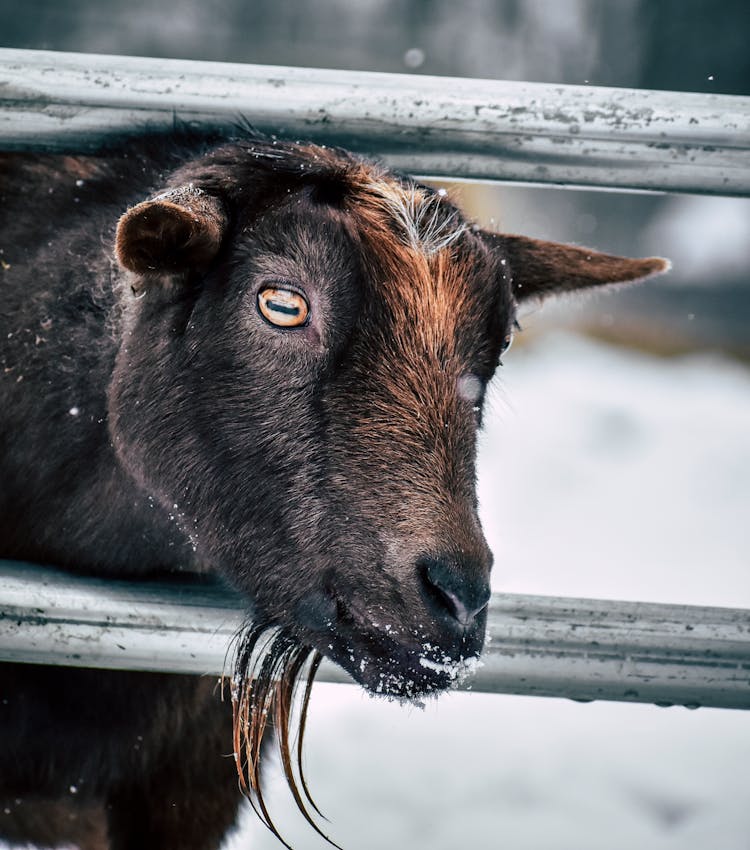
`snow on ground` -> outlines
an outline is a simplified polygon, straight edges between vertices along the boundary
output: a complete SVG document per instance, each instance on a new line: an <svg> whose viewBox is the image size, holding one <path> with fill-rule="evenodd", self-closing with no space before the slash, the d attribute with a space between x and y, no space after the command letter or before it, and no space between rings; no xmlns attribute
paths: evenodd
<svg viewBox="0 0 750 850"><path fill-rule="evenodd" d="M750 371L711 355L665 360L616 350L568 335L553 335L511 352L493 391L480 457L480 495L485 529L496 556L495 591L750 607ZM329 834L347 850L493 848L508 850L746 850L750 847L750 713L601 703L583 705L560 700L460 693L447 695L420 712L369 698L352 686L318 684L313 697L307 735L307 773L312 790L329 821ZM296 815L280 780L272 793L273 810L297 850L325 847ZM250 814L224 850L274 850L280 846Z"/></svg>
<svg viewBox="0 0 750 850"><path fill-rule="evenodd" d="M493 587L497 591L750 607L750 374L746 367L704 354L667 361L619 350L563 334L545 337L528 350L508 353L506 366L489 397L493 415L488 418L480 458L480 496L485 531L496 558Z"/></svg>

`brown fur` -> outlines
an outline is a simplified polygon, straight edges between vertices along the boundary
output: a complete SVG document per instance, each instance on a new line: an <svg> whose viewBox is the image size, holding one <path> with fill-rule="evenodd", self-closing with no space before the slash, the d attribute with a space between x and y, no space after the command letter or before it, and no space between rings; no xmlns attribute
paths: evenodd
<svg viewBox="0 0 750 850"><path fill-rule="evenodd" d="M102 806L87 802L77 805L73 798L62 802L52 801L29 794L23 797L0 799L0 812L9 813L2 821L2 835L7 842L22 844L32 843L41 847L54 847L62 844L74 846L80 850L108 850L106 817Z"/></svg>

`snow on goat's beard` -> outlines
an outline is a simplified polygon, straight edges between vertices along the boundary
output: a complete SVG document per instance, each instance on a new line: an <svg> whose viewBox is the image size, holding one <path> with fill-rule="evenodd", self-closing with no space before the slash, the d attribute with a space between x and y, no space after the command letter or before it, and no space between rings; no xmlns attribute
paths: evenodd
<svg viewBox="0 0 750 850"><path fill-rule="evenodd" d="M481 663L479 657L473 656L467 658L461 657L454 659L446 655L439 662L426 657L420 657L419 660L420 665L427 669L437 672L445 674L448 678L450 682L450 687L456 687L473 674L474 674Z"/></svg>

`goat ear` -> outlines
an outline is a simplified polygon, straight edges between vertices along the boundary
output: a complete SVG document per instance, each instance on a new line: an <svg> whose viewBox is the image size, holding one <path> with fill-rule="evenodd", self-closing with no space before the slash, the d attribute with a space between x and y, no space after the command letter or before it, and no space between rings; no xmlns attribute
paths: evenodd
<svg viewBox="0 0 750 850"><path fill-rule="evenodd" d="M189 184L170 191L132 207L119 220L116 233L115 252L118 261L123 268L139 274L178 273L190 270L203 271L218 253L227 225L227 217L220 200Z"/></svg>
<svg viewBox="0 0 750 850"><path fill-rule="evenodd" d="M611 284L631 282L668 271L671 266L670 261L660 258L634 259L601 253L587 248L534 239L522 236L484 233L485 240L507 260L510 270L512 290L517 301L542 300L549 296Z"/></svg>

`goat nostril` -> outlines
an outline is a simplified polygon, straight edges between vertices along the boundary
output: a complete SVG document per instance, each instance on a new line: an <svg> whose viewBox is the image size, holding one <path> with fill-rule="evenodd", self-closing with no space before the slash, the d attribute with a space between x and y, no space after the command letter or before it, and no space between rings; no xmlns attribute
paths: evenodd
<svg viewBox="0 0 750 850"><path fill-rule="evenodd" d="M427 558L420 562L420 571L424 587L433 605L442 612L446 612L462 626L467 627L486 606L490 596L490 588L486 578L477 576L475 570L470 570L457 560Z"/></svg>
<svg viewBox="0 0 750 850"><path fill-rule="evenodd" d="M473 618L473 613L469 612L466 606L454 592L436 586L437 592L443 595L445 605L454 618L462 625L467 625Z"/></svg>

